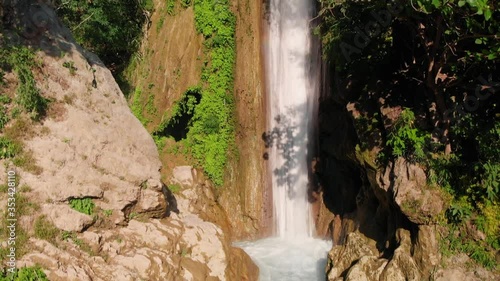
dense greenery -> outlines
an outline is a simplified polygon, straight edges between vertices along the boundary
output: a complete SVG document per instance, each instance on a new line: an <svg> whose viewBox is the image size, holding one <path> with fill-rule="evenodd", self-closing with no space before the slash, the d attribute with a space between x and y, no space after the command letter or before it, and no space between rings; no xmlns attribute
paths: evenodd
<svg viewBox="0 0 500 281"><path fill-rule="evenodd" d="M56 3L58 15L71 30L77 42L85 48L97 54L110 69L114 71L119 70L127 63L131 55L136 51L139 46L143 26L150 12L154 8L152 0L102 0L84 1L72 0L66 1L58 0Z"/></svg>
<svg viewBox="0 0 500 281"><path fill-rule="evenodd" d="M207 0L194 1L195 23L197 31L204 36L204 54L206 59L202 71L202 86L188 89L181 99L177 101L172 109L164 114L163 122L159 126L154 133L155 138L160 141L160 136L165 135L173 136L176 140L184 139L193 156L197 160L211 180L217 185L223 185L225 167L228 160L228 155L234 143L234 124L233 75L235 59L235 18L230 9L230 4L228 0L215 1ZM189 6L191 1L183 1L182 6ZM182 131L187 128L188 132L184 135Z"/></svg>
<svg viewBox="0 0 500 281"><path fill-rule="evenodd" d="M188 134L188 143L192 150L193 156L200 162L208 176L218 185L223 184L223 176L228 157L228 152L234 141L234 124L233 75L235 59L235 17L230 9L230 4L228 0L215 1L207 0L199 0L194 2L195 20L196 28L205 38L205 54L208 59L202 72L202 79L205 83L203 89L203 93L199 105L196 106Z"/></svg>
<svg viewBox="0 0 500 281"><path fill-rule="evenodd" d="M346 1L320 0L321 6L320 16L321 22L317 30L322 36L324 55L338 74L345 90L344 98L355 105L364 121L356 123L359 138L375 136L375 140L360 139L364 149L369 150L379 144L383 145L382 155L386 160L401 157L417 162L428 171L429 185L438 185L450 194L453 199L446 213L450 234L445 240L448 249L466 252L475 260L487 267L494 267L494 252L500 250L500 200L500 134L499 95L500 83L496 80L500 75L500 8L494 0L416 0L411 2L400 0ZM464 231L472 224L486 235L486 239L475 241ZM359 131L367 130L368 126L381 134L367 134ZM399 110L399 119L391 115Z"/></svg>

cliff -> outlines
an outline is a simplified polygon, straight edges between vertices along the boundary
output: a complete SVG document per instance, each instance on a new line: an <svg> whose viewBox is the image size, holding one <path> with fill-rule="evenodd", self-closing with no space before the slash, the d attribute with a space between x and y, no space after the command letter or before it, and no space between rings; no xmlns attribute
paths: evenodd
<svg viewBox="0 0 500 281"><path fill-rule="evenodd" d="M30 69L35 82L29 85L46 104L46 108L37 119L28 111L13 114L20 94L19 88L27 84L15 65L2 67L5 83L1 92L9 102L4 107L11 119L2 131L2 137L11 138L22 147L22 155L2 155L1 181L7 183L7 171L15 170L16 176L18 210L17 251L18 267L40 265L50 280L254 280L257 269L243 252L231 247L229 238L220 227L201 218L190 210L191 203L180 196L178 201L162 181L160 170L162 166L156 145L151 136L130 110L126 100L111 73L97 56L82 49L74 40L69 30L61 24L50 5L33 1L8 2L3 6L2 47L9 50L6 56L15 56L21 49L30 54L35 62ZM185 190L198 187L203 182L191 176L197 172L184 173L180 171L163 177L163 181L180 185ZM8 194L2 193L1 207L2 213L6 210ZM8 245L3 243L2 254Z"/></svg>

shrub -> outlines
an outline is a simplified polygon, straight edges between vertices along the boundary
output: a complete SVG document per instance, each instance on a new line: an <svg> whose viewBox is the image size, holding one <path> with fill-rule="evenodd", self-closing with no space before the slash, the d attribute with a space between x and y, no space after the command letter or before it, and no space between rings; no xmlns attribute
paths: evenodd
<svg viewBox="0 0 500 281"><path fill-rule="evenodd" d="M95 206L91 198L84 198L82 199L70 199L69 201L71 208L75 209L75 210L88 215L93 215Z"/></svg>

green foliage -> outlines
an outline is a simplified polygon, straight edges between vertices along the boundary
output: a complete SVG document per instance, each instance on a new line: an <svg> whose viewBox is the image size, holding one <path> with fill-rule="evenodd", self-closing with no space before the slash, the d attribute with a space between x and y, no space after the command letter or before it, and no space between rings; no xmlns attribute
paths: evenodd
<svg viewBox="0 0 500 281"><path fill-rule="evenodd" d="M493 269L497 266L493 252L489 250L489 246L481 241L476 241L469 239L459 231L461 229L455 226L450 228L450 231L448 235L442 239L440 244L441 252L446 256L450 256L456 253L465 253L471 258L479 264L483 266L488 269Z"/></svg>
<svg viewBox="0 0 500 281"><path fill-rule="evenodd" d="M71 199L69 200L70 206L71 208L76 209L75 210L88 215L92 215L94 212L95 205L91 198L85 198L81 199Z"/></svg>
<svg viewBox="0 0 500 281"><path fill-rule="evenodd" d="M426 138L425 134L415 127L415 117L413 112L407 108L402 111L400 116L391 129L387 137L386 145L392 150L392 155L395 157L404 157L410 160L421 160L425 159L424 147L426 142Z"/></svg>
<svg viewBox="0 0 500 281"><path fill-rule="evenodd" d="M472 208L471 204L467 201L467 197L464 196L452 203L448 210L446 211L446 215L449 223L458 224L466 220L471 216L472 212Z"/></svg>
<svg viewBox="0 0 500 281"><path fill-rule="evenodd" d="M194 2L195 24L198 32L204 35L206 44L205 54L209 59L209 63L204 66L202 73L202 79L206 82L200 103L196 106L187 140L193 155L200 163L211 180L217 185L222 185L224 171L227 161L229 152L234 143L234 102L232 93L233 89L233 75L235 60L235 17L231 11L229 0L223 0L219 1L202 0Z"/></svg>
<svg viewBox="0 0 500 281"><path fill-rule="evenodd" d="M114 210L108 209L110 210L104 210L103 212L106 217L110 217L112 215L113 211Z"/></svg>
<svg viewBox="0 0 500 281"><path fill-rule="evenodd" d="M17 270L14 274L10 273L4 272L0 275L0 280L3 281L49 281L49 280L46 275L40 267L36 266L34 267L23 267Z"/></svg>
<svg viewBox="0 0 500 281"><path fill-rule="evenodd" d="M137 50L140 42L139 38L142 34L142 27L146 19L147 12L153 11L154 5L153 0L136 1L138 0L124 0L120 1L112 0L102 0L84 1L72 0L66 1L58 0L56 3L58 15L71 30L77 42L85 48L97 54L111 70L115 70L126 64L130 58L131 54Z"/></svg>
<svg viewBox="0 0 500 281"><path fill-rule="evenodd" d="M11 103L11 99L6 95L2 94L0 94L0 103L3 104L7 104Z"/></svg>
<svg viewBox="0 0 500 281"><path fill-rule="evenodd" d="M156 115L157 113L157 109L155 108L154 101L154 94L150 94L148 97L148 99L146 105L146 112L151 115Z"/></svg>

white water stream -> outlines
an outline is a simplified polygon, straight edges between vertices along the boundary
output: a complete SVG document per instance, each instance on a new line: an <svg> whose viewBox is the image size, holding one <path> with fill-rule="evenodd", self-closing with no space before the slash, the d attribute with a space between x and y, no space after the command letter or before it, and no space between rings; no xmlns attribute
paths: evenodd
<svg viewBox="0 0 500 281"><path fill-rule="evenodd" d="M273 201L273 212L275 223L275 237L249 242L235 243L248 253L260 268L260 281L325 281L324 271L327 253L331 246L330 242L313 238L314 225L311 214L311 206L308 200L308 155L312 140L314 119L317 114L317 102L319 95L319 51L311 35L310 21L314 13L314 0L270 0L268 23L269 23L268 45L266 51L267 60L266 69L267 73L270 133L268 139L270 145L269 162L272 179Z"/></svg>

